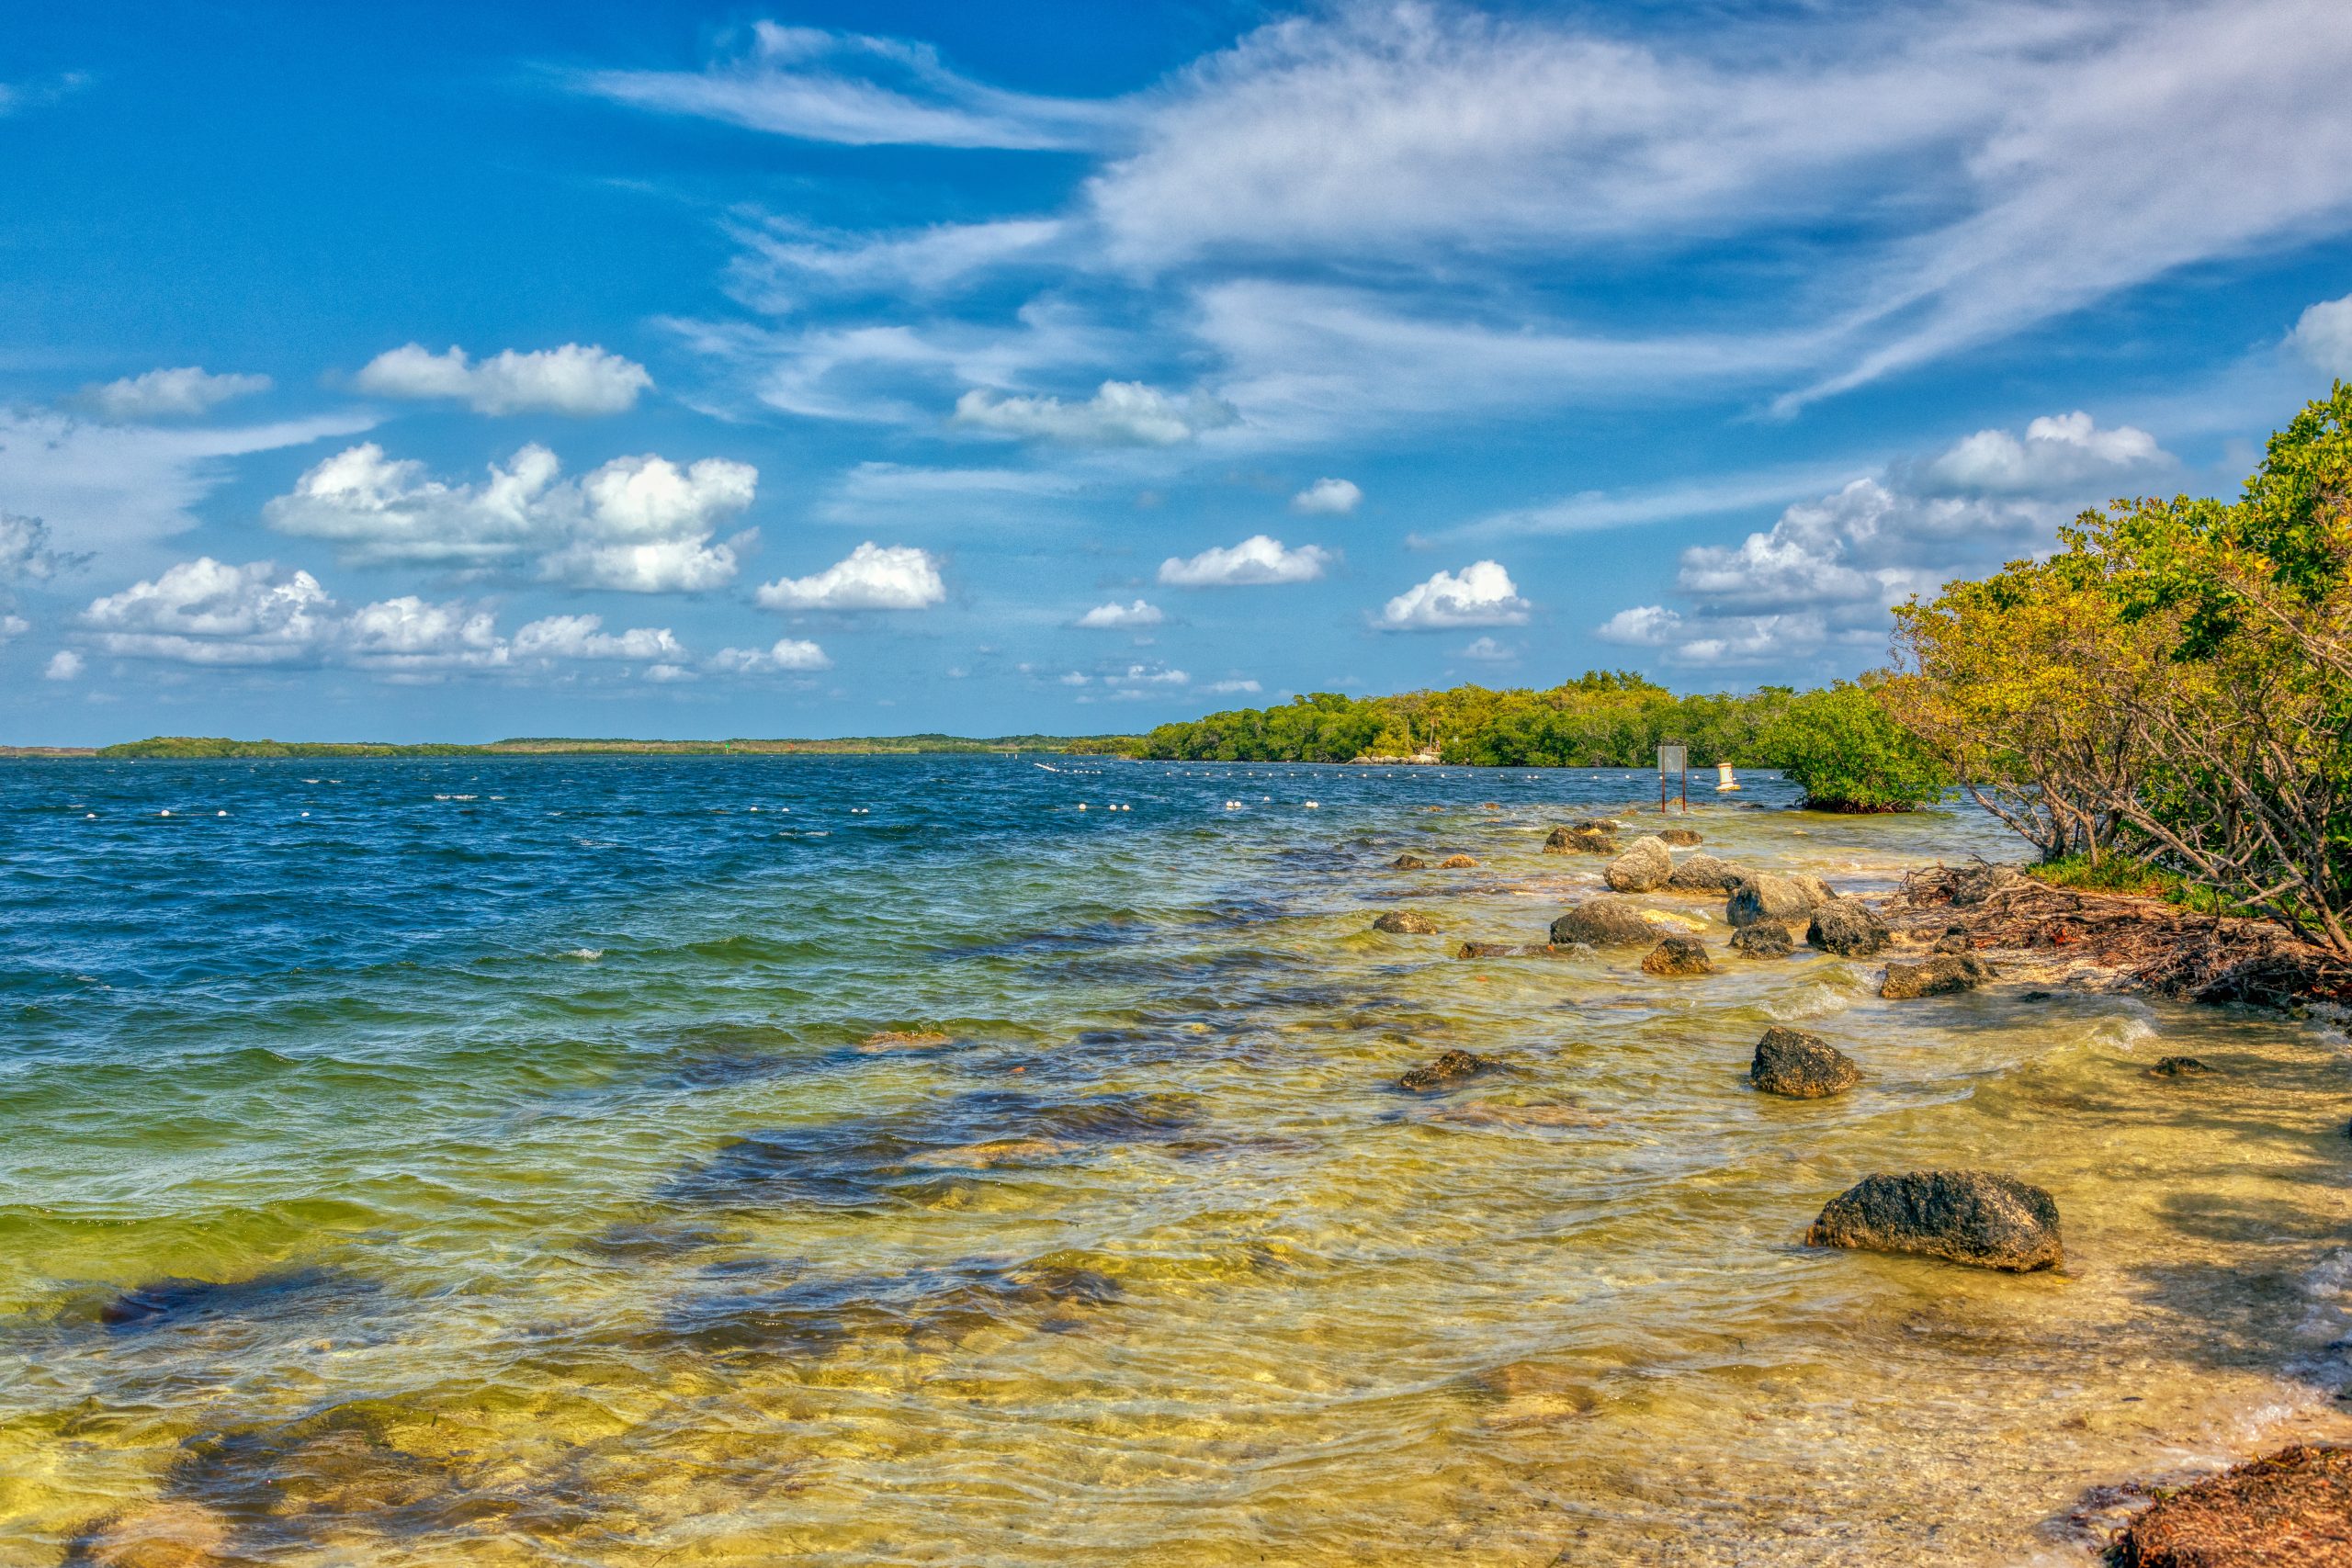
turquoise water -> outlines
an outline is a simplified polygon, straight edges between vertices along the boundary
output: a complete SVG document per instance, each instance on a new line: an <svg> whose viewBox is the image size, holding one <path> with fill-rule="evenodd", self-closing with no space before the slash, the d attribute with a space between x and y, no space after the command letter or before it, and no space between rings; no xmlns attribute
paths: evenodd
<svg viewBox="0 0 2352 1568"><path fill-rule="evenodd" d="M1626 773L1177 766L1075 760L788 758L11 765L0 786L0 1562L153 1563L1375 1562L1882 1563L1930 1546L1964 1563L2082 1560L2060 1517L2086 1486L2220 1456L2338 1408L2352 1092L2340 1035L2321 1024L2003 985L1971 997L1883 1003L1872 965L1809 954L1679 981L1642 976L1628 956L1458 961L1463 938L1533 941L1600 867L1538 851L1549 827L1640 799L1648 779ZM2069 1272L2021 1280L1797 1246L1820 1202L1869 1169L1996 1165L2051 1188L2065 1216ZM1792 791L1770 777L1690 815L1714 852L1871 891L1923 859L2012 852L1991 823L1961 812L1854 821L1785 810ZM1860 1060L1870 1081L1840 1101L1763 1102L1744 1086L1747 1051L1773 1021L1824 1032ZM1451 1094L1404 1095L1396 1073L1455 1045L1507 1065ZM1719 904L1663 895L1646 902L1722 948ZM2186 1050L2219 1068L2212 1079L2154 1085L2143 1066ZM1374 914L1425 909L1440 937L1373 934ZM1476 856L1467 871L1391 872L1404 852Z"/></svg>

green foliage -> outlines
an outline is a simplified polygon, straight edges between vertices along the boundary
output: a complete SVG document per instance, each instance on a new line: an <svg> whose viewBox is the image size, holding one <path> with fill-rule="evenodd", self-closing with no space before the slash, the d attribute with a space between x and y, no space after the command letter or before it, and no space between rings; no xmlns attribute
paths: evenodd
<svg viewBox="0 0 2352 1568"><path fill-rule="evenodd" d="M1951 776L1923 743L1895 722L1874 686L1840 682L1792 699L1762 737L1762 747L1805 793L1807 805L1816 809L1848 812L1907 811L1940 798L1952 785Z"/></svg>
<svg viewBox="0 0 2352 1568"><path fill-rule="evenodd" d="M2111 852L2100 855L2075 854L2028 867L2028 874L2054 886L2074 890L2154 898L2209 915L2243 913L2214 890L2199 886L2189 878L2149 860L2128 854Z"/></svg>
<svg viewBox="0 0 2352 1568"><path fill-rule="evenodd" d="M1662 739L1688 742L1694 763L1730 761L1745 766L1768 763L1758 737L1792 696L1788 688L1770 687L1744 695L1678 695L1631 671L1591 671L1549 690L1495 690L1474 685L1362 700L1329 693L1295 697L1285 706L1214 714L1199 720L1160 726L1144 738L1136 755L1170 760L1348 761L1365 755L1408 756L1434 742L1446 763L1513 766L1647 766Z"/></svg>

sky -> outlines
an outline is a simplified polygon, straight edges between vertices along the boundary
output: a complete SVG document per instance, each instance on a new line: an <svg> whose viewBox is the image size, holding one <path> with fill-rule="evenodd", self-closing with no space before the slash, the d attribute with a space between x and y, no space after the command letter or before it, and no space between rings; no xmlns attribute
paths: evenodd
<svg viewBox="0 0 2352 1568"><path fill-rule="evenodd" d="M76 745L161 733L350 739L1121 732L1305 692L1554 684L1590 668L1634 669L1680 691L1815 683L1886 662L1889 605L2049 547L2075 512L2120 495L2235 492L2270 432L2352 368L2352 17L2341 0L2051 0L2044 4L161 4L16 8L0 39L0 743Z"/></svg>

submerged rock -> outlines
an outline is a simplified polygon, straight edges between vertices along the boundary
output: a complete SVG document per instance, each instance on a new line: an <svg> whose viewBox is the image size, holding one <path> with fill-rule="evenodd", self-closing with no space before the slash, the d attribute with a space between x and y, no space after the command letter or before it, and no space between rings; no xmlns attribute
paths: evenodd
<svg viewBox="0 0 2352 1568"><path fill-rule="evenodd" d="M1575 905L1553 921L1549 931L1554 943L1583 942L1596 948L1655 943L1658 931L1640 916L1637 907L1622 899L1603 896Z"/></svg>
<svg viewBox="0 0 2352 1568"><path fill-rule="evenodd" d="M1889 962L1880 991L1881 997L1891 999L1907 999L1967 991L1998 976L1993 965L1973 953L1959 954L1939 954L1917 963Z"/></svg>
<svg viewBox="0 0 2352 1568"><path fill-rule="evenodd" d="M1617 847L1613 838L1605 830L1586 826L1555 828L1547 837L1543 849L1546 853L1613 853Z"/></svg>
<svg viewBox="0 0 2352 1568"><path fill-rule="evenodd" d="M859 1052L870 1054L899 1050L919 1050L933 1048L952 1043L954 1037L944 1032L933 1031L886 1030L868 1035L855 1046Z"/></svg>
<svg viewBox="0 0 2352 1568"><path fill-rule="evenodd" d="M1440 928L1430 916L1416 911L1392 911L1380 916L1373 923L1373 930L1390 934L1435 934Z"/></svg>
<svg viewBox="0 0 2352 1568"><path fill-rule="evenodd" d="M1639 838L1605 869L1604 878L1610 887L1621 893L1651 892L1665 886L1674 870L1668 847L1655 835Z"/></svg>
<svg viewBox="0 0 2352 1568"><path fill-rule="evenodd" d="M1669 846L1679 848L1695 847L1703 841L1702 836L1696 830L1684 827L1675 827L1662 829L1657 836Z"/></svg>
<svg viewBox="0 0 2352 1568"><path fill-rule="evenodd" d="M1668 886L1678 891L1726 894L1754 874L1745 868L1706 853L1697 853L1686 857L1675 865L1668 878Z"/></svg>
<svg viewBox="0 0 2352 1568"><path fill-rule="evenodd" d="M1521 956L1559 957L1571 955L1577 949L1544 943L1519 943L1472 941L1462 943L1455 955L1463 959L1482 959Z"/></svg>
<svg viewBox="0 0 2352 1568"><path fill-rule="evenodd" d="M1396 1080L1399 1087L1408 1090L1420 1092L1467 1080L1497 1066L1498 1063L1465 1051L1454 1049L1445 1051L1430 1062L1408 1068Z"/></svg>
<svg viewBox="0 0 2352 1568"><path fill-rule="evenodd" d="M2176 1078L2210 1075L2214 1070L2196 1057L2186 1055L2168 1055L2160 1059L2145 1072L2144 1076L2153 1077Z"/></svg>
<svg viewBox="0 0 2352 1568"><path fill-rule="evenodd" d="M2298 1444L2193 1484L2158 1494L2158 1500L2129 1523L2117 1539L2109 1560L2121 1568L2345 1568L2352 1563L2352 1448Z"/></svg>
<svg viewBox="0 0 2352 1568"><path fill-rule="evenodd" d="M1860 1083L1861 1075L1856 1063L1819 1036L1805 1032L1776 1026L1767 1030L1756 1048L1749 1072L1751 1083L1759 1090L1791 1098L1815 1099L1830 1097Z"/></svg>
<svg viewBox="0 0 2352 1568"><path fill-rule="evenodd" d="M1415 870L1427 869L1429 864L1427 861L1408 853L1398 855L1391 863L1392 869L1402 870Z"/></svg>
<svg viewBox="0 0 2352 1568"><path fill-rule="evenodd" d="M214 1510L190 1501L166 1500L149 1504L110 1517L76 1540L66 1561L82 1568L209 1568L230 1562L230 1532L227 1521Z"/></svg>
<svg viewBox="0 0 2352 1568"><path fill-rule="evenodd" d="M1786 925L1775 920L1764 920L1740 928L1730 939L1730 946L1751 958L1778 958L1790 956L1793 949L1793 935Z"/></svg>
<svg viewBox="0 0 2352 1568"><path fill-rule="evenodd" d="M1793 921L1804 919L1818 900L1797 879L1769 874L1748 874L1731 890L1726 902L1725 919L1736 928L1764 920Z"/></svg>
<svg viewBox="0 0 2352 1568"><path fill-rule="evenodd" d="M1808 942L1816 949L1843 956L1859 957L1875 955L1887 946L1891 937L1887 927L1873 910L1855 898L1831 898L1815 909L1806 934Z"/></svg>
<svg viewBox="0 0 2352 1568"><path fill-rule="evenodd" d="M2012 1272L2028 1272L2059 1267L2064 1263L2057 1208L2049 1192L1998 1173L1965 1169L1872 1175L1828 1202L1804 1237L1806 1245L1917 1255Z"/></svg>
<svg viewBox="0 0 2352 1568"><path fill-rule="evenodd" d="M1642 960L1641 966L1645 973L1667 976L1696 976L1713 973L1703 943L1691 937L1670 935L1662 939Z"/></svg>
<svg viewBox="0 0 2352 1568"><path fill-rule="evenodd" d="M1466 869L1478 867L1480 863L1476 859L1466 854L1456 854L1447 858L1440 863L1440 869Z"/></svg>

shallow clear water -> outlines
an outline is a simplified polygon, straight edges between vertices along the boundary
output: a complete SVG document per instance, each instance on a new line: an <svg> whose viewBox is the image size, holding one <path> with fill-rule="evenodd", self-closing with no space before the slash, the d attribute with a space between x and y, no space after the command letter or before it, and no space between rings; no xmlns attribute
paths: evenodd
<svg viewBox="0 0 2352 1568"><path fill-rule="evenodd" d="M1599 863L1537 852L1550 826L1641 798L1643 774L899 759L9 765L0 786L0 1562L119 1561L142 1536L200 1549L185 1562L406 1564L1386 1562L1792 1564L2082 1561L2061 1516L2086 1486L2228 1455L2288 1427L2327 1428L2352 1324L2347 1060L2339 1034L2312 1022L2001 986L1962 998L1881 1002L1872 966L1808 954L1671 981L1612 959L1457 961L1463 938L1533 941ZM2009 1169L2052 1190L2064 1216L2069 1271L2024 1279L1796 1245L1822 1201L1867 1171L1968 1164ZM1991 824L1960 813L1852 820L1725 806L1708 794L1691 813L1713 852L1869 891L1925 859L2012 852ZM1767 1101L1744 1083L1755 1037L1775 1021L1825 1032L1863 1064L1866 1086L1828 1103ZM1453 1045L1503 1058L1510 1071L1426 1099L1393 1088L1398 1071ZM1374 935L1372 915L1402 906L1438 916L1441 937ZM1402 850L1475 854L1476 871L1390 872ZM1719 902L1654 898L1722 942ZM2141 1076L2170 1052L2220 1069L2179 1083ZM1741 802L1785 805L1786 786L1755 778Z"/></svg>

